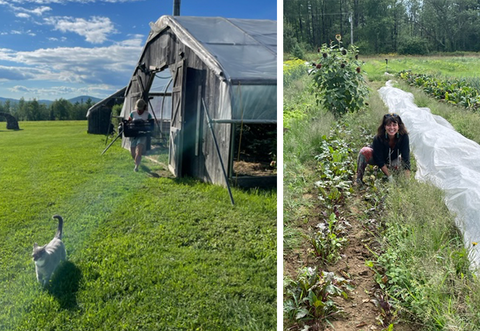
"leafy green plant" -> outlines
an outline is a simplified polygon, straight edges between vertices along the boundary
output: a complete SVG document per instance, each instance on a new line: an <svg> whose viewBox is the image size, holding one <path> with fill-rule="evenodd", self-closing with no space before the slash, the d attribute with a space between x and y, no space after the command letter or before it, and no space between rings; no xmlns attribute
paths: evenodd
<svg viewBox="0 0 480 331"><path fill-rule="evenodd" d="M312 246L314 255L326 263L334 263L338 260L340 256L339 252L346 242L348 240L340 235L346 229L339 221L335 213L331 213L327 220L318 224L317 225L317 229L309 238Z"/></svg>
<svg viewBox="0 0 480 331"><path fill-rule="evenodd" d="M406 81L410 85L420 88L429 95L446 102L458 105L476 111L480 106L480 92L476 86L479 85L465 79L450 78L425 74L417 74L413 73L409 70L404 70L398 73L398 76Z"/></svg>
<svg viewBox="0 0 480 331"><path fill-rule="evenodd" d="M361 72L361 64L358 60L358 48L352 45L347 49L342 46L341 35L336 35L337 43L331 42L330 46L323 44L320 50L321 57L312 72L314 92L317 98L317 102L333 113L337 116L350 112L357 111L364 106L364 101L368 94L368 90Z"/></svg>
<svg viewBox="0 0 480 331"><path fill-rule="evenodd" d="M317 170L320 175L320 180L315 183L319 191L319 198L328 208L333 209L333 207L351 193L351 181L353 177L354 165L353 153L346 140L339 137L340 133L343 129L340 125L335 128L337 132L331 134L331 139L323 135L320 148L321 152L314 157L317 162Z"/></svg>
<svg viewBox="0 0 480 331"><path fill-rule="evenodd" d="M478 279L470 272L468 257L469 251L463 244L460 233L454 224L454 216L449 214L444 202L443 192L431 185L412 181L405 185L394 186L390 190L385 202L385 228L381 235L382 249L376 257L376 261L370 261L366 264L375 271L375 277L382 294L378 295L376 303L383 309L382 313L385 321L391 320L397 313L404 316L406 313L419 320L429 329L448 330L454 325L460 330L469 330L478 323L478 318L474 316L479 303L470 302L467 306L463 297L473 292L472 288L478 288Z"/></svg>
<svg viewBox="0 0 480 331"><path fill-rule="evenodd" d="M306 65L304 60L297 60L299 59L285 61L283 67L283 83L286 89L284 94L283 119L283 125L285 129L291 129L292 126L304 119L309 118L318 108L314 100L312 100L311 95L305 92L305 86L311 84L311 78L308 74L308 68Z"/></svg>
<svg viewBox="0 0 480 331"><path fill-rule="evenodd" d="M341 312L341 308L336 305L333 299L336 297L341 297L348 299L348 291L354 290L350 281L342 277L337 276L332 272L318 271L317 268L305 267L300 270L296 280L286 279L284 285L285 290L284 313L284 317L291 322L296 322L301 321L305 322L312 319L325 320L332 316Z"/></svg>

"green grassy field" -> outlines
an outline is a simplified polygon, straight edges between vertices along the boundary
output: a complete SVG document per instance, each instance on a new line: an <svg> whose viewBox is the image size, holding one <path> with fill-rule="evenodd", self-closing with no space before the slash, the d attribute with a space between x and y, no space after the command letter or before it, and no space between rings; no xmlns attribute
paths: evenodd
<svg viewBox="0 0 480 331"><path fill-rule="evenodd" d="M429 74L434 75L441 75L449 77L462 78L476 78L480 77L480 59L476 56L409 56L386 55L382 56L368 57L362 59L364 63L363 69L366 73L369 80L373 81L381 79L386 71L393 74L404 70L410 70L415 73Z"/></svg>
<svg viewBox="0 0 480 331"><path fill-rule="evenodd" d="M101 157L105 144L105 136L87 135L85 122L20 122L21 131L10 131L0 127L0 330L274 330L276 326L276 192L245 192L234 188L235 206L231 205L226 189L189 179L168 178L161 166L145 161L143 170L135 174L130 154L118 142ZM34 264L31 258L33 243L45 244L53 238L57 224L51 217L56 212L65 218L63 239L69 260L59 268L49 287L43 290L36 280Z"/></svg>

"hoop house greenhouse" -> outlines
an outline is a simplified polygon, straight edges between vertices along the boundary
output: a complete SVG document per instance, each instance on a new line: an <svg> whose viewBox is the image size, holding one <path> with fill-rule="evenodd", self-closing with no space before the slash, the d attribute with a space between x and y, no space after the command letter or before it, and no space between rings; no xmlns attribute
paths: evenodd
<svg viewBox="0 0 480 331"><path fill-rule="evenodd" d="M151 31L130 81L126 88L121 117L127 118L138 98L148 101L150 111L158 124L157 129L168 138L169 157L167 166L176 177L189 176L199 178L204 181L222 185L233 182L241 186L252 186L275 185L276 178L274 166L276 155L276 117L277 83L276 21L210 17L162 16L154 23L150 23ZM129 139L123 139L123 146L129 148Z"/></svg>

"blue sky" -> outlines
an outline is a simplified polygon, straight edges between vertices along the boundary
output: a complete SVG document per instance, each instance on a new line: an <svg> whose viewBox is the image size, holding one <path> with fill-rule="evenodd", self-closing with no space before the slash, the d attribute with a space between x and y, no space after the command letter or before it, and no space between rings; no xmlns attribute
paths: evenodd
<svg viewBox="0 0 480 331"><path fill-rule="evenodd" d="M104 98L123 87L128 83L150 30L149 22L155 22L161 15L173 15L173 0L0 0L0 97L29 100L33 99L42 100L67 99L82 95ZM181 16L219 16L228 18L277 19L277 0L182 0L180 12Z"/></svg>

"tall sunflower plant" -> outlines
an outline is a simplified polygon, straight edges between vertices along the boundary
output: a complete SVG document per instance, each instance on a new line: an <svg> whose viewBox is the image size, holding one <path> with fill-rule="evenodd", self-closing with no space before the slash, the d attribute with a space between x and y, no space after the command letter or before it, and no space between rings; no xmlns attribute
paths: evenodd
<svg viewBox="0 0 480 331"><path fill-rule="evenodd" d="M330 45L324 44L319 48L318 52L320 56L317 62L312 63L313 69L309 72L313 77L313 83L312 88L318 104L329 110L338 118L348 112L355 112L362 108L368 95L368 89L362 73L361 63L358 59L359 52L358 47L351 45L347 48L343 46L341 34L336 34L335 41L331 41Z"/></svg>

